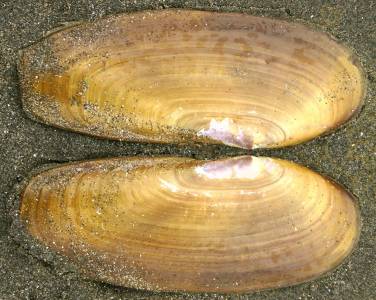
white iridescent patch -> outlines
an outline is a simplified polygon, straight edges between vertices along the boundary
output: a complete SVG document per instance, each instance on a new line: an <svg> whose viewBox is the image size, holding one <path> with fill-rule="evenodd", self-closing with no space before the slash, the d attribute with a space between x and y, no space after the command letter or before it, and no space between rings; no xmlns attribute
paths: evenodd
<svg viewBox="0 0 376 300"><path fill-rule="evenodd" d="M257 178L262 171L264 167L263 163L258 158L254 157L238 157L240 158L229 159L209 162L204 164L200 166L195 167L195 171L199 176L203 176L210 179L253 179Z"/></svg>
<svg viewBox="0 0 376 300"><path fill-rule="evenodd" d="M196 134L199 136L203 136L208 137L212 139L220 141L226 145L235 146L248 149L252 148L253 141L252 137L244 133L241 127L236 124L231 118L225 118L222 120L217 120L214 118L212 118L209 125L209 129L202 129Z"/></svg>

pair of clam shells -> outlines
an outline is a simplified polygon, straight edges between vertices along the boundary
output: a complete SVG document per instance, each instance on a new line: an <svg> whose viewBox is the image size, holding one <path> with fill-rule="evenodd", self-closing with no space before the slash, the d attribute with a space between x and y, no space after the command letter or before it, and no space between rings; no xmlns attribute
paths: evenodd
<svg viewBox="0 0 376 300"><path fill-rule="evenodd" d="M302 142L334 129L351 117L360 108L364 92L364 78L350 51L325 34L311 30L302 25L241 14L169 10L122 15L57 31L23 51L20 63L24 107L34 118L51 125L101 137L121 140L172 143L219 143L248 149L287 146ZM291 285L312 279L336 267L353 249L359 234L359 212L352 196L336 183L299 165L279 159L245 156L213 161L204 161L174 157L150 158L118 158L68 164L42 172L31 179L21 195L20 216L30 234L42 243L70 259L82 272L95 279L128 287L153 290L208 291L247 291Z"/></svg>

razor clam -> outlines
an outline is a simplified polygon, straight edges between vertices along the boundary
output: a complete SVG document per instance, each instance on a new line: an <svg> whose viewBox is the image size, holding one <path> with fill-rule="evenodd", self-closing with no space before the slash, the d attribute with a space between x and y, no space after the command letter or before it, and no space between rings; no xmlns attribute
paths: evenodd
<svg viewBox="0 0 376 300"><path fill-rule="evenodd" d="M214 161L205 161L175 157L153 158L117 158L69 164L41 172L30 180L21 196L20 217L27 231L40 242L69 259L84 273L93 279L127 287L151 290L241 292L292 285L315 278L339 265L355 246L359 233L359 212L352 196L337 184L304 167L284 160L261 157L245 156Z"/></svg>
<svg viewBox="0 0 376 300"><path fill-rule="evenodd" d="M173 143L200 142L225 144L244 148L279 147L302 142L334 129L350 118L361 105L364 91L364 81L362 73L351 52L325 33L317 32L303 25L243 14L196 11L162 10L114 16L94 22L71 27L52 33L40 42L25 49L22 53L19 66L21 75L24 109L38 120L59 127L105 138L134 141Z"/></svg>

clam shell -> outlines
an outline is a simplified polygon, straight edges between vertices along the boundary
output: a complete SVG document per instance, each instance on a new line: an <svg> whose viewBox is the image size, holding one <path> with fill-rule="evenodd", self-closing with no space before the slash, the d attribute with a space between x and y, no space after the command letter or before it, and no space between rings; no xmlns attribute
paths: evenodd
<svg viewBox="0 0 376 300"><path fill-rule="evenodd" d="M123 158L92 161L66 165L45 171L32 178L26 187L21 198L20 216L29 233L50 248L67 257L83 272L94 279L128 287L152 290L242 292L291 285L312 279L336 267L352 250L359 234L359 220L358 209L350 194L333 182L302 166L283 160L251 156L212 161L201 161L185 158L172 157L162 158Z"/></svg>
<svg viewBox="0 0 376 300"><path fill-rule="evenodd" d="M286 146L305 141L335 128L350 118L360 106L363 98L364 84L362 73L351 52L326 34L314 31L305 26L274 19L257 17L243 14L194 11L163 10L116 16L94 22L66 28L50 35L40 42L24 50L20 62L24 108L40 121L63 128L102 137L123 140L174 143L196 142L219 143L245 148Z"/></svg>

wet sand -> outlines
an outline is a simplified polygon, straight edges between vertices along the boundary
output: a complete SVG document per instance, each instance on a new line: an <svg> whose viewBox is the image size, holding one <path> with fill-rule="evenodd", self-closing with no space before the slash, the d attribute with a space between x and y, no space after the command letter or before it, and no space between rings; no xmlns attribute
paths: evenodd
<svg viewBox="0 0 376 300"><path fill-rule="evenodd" d="M371 0L349 1L303 1L206 1L96 0L48 0L42 1L22 0L3 0L0 4L0 94L0 197L0 299L228 299L376 299L376 277L374 269L376 262L375 242L376 218L376 100L375 96L376 78L376 3ZM196 146L190 147L129 143L103 140L53 128L30 120L22 110L17 69L18 50L40 39L49 31L63 23L72 21L93 20L107 15L149 9L161 9L166 8L190 8L225 11L239 11L257 15L270 16L301 22L328 32L341 42L352 48L359 58L368 80L368 90L363 109L355 118L335 132L305 144L278 150L257 150L251 154L284 158L304 165L341 183L358 198L362 220L362 230L359 243L351 257L332 273L311 282L292 287L240 295L156 293L127 289L87 280L50 254L39 250L36 245L23 243L17 232L10 232L12 219L10 212L15 194L14 186L25 179L32 170L46 164L105 157L143 155L163 155L167 154L203 158L249 154L250 152L223 146Z"/></svg>

